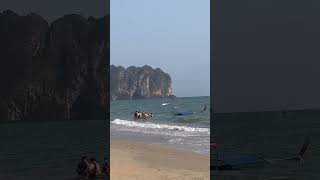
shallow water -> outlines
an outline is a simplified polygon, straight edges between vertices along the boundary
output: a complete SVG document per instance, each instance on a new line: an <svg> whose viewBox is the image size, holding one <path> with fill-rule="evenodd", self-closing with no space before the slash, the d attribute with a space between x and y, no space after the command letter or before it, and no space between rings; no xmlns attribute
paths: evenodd
<svg viewBox="0 0 320 180"><path fill-rule="evenodd" d="M87 120L89 121L68 121L46 122L27 122L5 123L0 124L0 140L1 144L0 153L0 179L31 179L42 179L46 180L55 179L79 179L76 174L75 170L78 162L82 155L87 155L94 156L101 162L108 153L106 143L107 134L105 121Z"/></svg>
<svg viewBox="0 0 320 180"><path fill-rule="evenodd" d="M310 139L310 144L305 154L304 163L299 163L295 162L270 165L263 165L232 171L225 171L221 172L213 171L214 179L225 180L245 180L298 179L320 179L320 173L319 169L320 159L320 112L289 112L285 115L282 115L278 112L265 112L263 113L224 114L219 114L214 116L213 123L214 131L216 132L214 141L219 145L218 151L212 150L212 155L217 152L226 156L237 155L252 155L270 159L276 158L296 156L299 152L302 145L308 136Z"/></svg>
<svg viewBox="0 0 320 180"><path fill-rule="evenodd" d="M187 98L163 99L126 100L122 101L111 101L111 122L110 126L111 130L111 139L116 138L131 139L149 143L154 143L173 146L181 149L190 150L200 153L209 155L210 122L209 109L210 108L209 97L191 97ZM152 112L155 116L146 120L138 119L134 119L133 115L136 110L148 112ZM192 115L184 116L175 116L174 113L181 111L189 111L194 113ZM203 111L206 104L207 106L207 110Z"/></svg>

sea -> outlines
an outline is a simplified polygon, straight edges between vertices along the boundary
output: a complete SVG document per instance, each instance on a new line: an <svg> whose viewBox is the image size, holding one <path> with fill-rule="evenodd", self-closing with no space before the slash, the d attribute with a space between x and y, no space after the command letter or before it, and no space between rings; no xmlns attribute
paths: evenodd
<svg viewBox="0 0 320 180"><path fill-rule="evenodd" d="M276 159L297 156L303 144L309 139L309 146L305 153L303 162L285 162L281 163L253 165L248 167L242 167L237 170L225 171L211 171L213 179L222 180L312 180L316 180L320 179L320 111L304 110L306 111L292 111L282 112L278 111L266 112L238 113L218 114L214 115L212 121L212 131L214 131L212 142L217 143L217 148L211 150L211 163L215 163L216 156L235 157L245 155L254 156L258 158L269 159Z"/></svg>
<svg viewBox="0 0 320 180"><path fill-rule="evenodd" d="M106 120L74 120L72 121L58 121L24 122L20 122L0 123L0 140L1 144L0 151L0 180L68 180L76 180L80 179L76 173L76 168L81 156L86 156L95 157L99 162L103 162L104 158L109 156L109 152L107 144L107 124Z"/></svg>
<svg viewBox="0 0 320 180"><path fill-rule="evenodd" d="M110 105L110 130L111 140L121 139L137 141L149 144L157 144L174 147L174 148L191 151L202 154L209 155L210 149L210 97L178 97L173 99L151 99L129 100L120 100L112 101ZM153 112L154 117L146 119L134 119L134 111ZM194 114L181 116L173 115L179 112L191 112ZM207 106L206 110L203 109Z"/></svg>

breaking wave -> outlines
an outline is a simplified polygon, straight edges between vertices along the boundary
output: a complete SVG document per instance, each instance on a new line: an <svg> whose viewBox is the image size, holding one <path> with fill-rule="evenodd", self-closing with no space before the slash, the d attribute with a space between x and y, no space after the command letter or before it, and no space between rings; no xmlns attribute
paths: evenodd
<svg viewBox="0 0 320 180"><path fill-rule="evenodd" d="M160 129L173 130L191 132L199 132L203 133L210 134L210 129L208 128L202 128L194 127L182 126L163 124L147 123L131 121L127 120L116 119L111 122L112 124L121 125L129 127L145 128L152 129Z"/></svg>

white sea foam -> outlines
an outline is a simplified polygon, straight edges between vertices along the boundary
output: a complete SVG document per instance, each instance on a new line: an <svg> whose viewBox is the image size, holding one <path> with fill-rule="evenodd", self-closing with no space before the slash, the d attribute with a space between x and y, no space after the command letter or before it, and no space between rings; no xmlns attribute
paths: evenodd
<svg viewBox="0 0 320 180"><path fill-rule="evenodd" d="M144 128L151 129L160 129L173 130L191 132L198 132L208 134L210 134L210 129L208 128L200 128L196 127L180 126L164 124L158 124L146 122L138 122L126 120L116 119L111 122L113 124L120 125L128 127Z"/></svg>

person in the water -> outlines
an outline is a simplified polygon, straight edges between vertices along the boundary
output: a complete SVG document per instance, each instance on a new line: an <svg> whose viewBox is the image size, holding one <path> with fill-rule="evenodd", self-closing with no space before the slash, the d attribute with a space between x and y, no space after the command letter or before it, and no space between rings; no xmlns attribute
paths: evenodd
<svg viewBox="0 0 320 180"><path fill-rule="evenodd" d="M204 112L205 112L207 108L207 105L206 104L204 108L203 111Z"/></svg>
<svg viewBox="0 0 320 180"><path fill-rule="evenodd" d="M139 111L135 111L134 116L136 118L138 118L139 114Z"/></svg>
<svg viewBox="0 0 320 180"><path fill-rule="evenodd" d="M152 113L144 112L135 111L134 116L136 118L142 118L146 119L154 116L153 115Z"/></svg>

